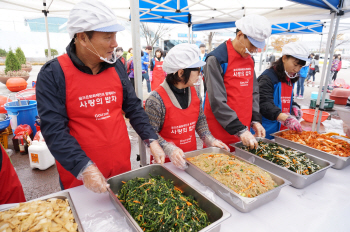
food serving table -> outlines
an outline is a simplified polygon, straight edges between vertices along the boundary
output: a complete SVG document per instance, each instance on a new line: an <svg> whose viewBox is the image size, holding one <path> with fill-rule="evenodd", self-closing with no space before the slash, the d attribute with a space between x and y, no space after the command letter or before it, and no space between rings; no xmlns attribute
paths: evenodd
<svg viewBox="0 0 350 232"><path fill-rule="evenodd" d="M283 188L276 199L248 213L241 213L216 195L214 195L215 203L229 212L232 216L221 224L221 231L229 232L234 231L315 231L336 231L340 232L345 231L349 231L350 225L349 214L350 216L350 166L342 170L329 169L324 178L303 189L298 189L288 186ZM95 194L88 190L84 186L68 189L80 219L84 218L86 215L95 213L98 211L106 211L116 209L110 199L108 194ZM184 171L178 169L170 163L166 163L165 167L183 179L194 188L207 195L204 191L205 187ZM0 205L0 210L9 207L9 205Z"/></svg>

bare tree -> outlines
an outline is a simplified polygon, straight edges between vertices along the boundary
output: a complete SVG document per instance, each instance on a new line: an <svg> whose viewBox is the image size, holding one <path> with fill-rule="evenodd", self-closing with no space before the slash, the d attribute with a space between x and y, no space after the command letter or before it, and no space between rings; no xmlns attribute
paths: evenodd
<svg viewBox="0 0 350 232"><path fill-rule="evenodd" d="M343 34L339 34L336 36L336 40L337 42L338 40L338 44L336 41L335 47L335 48L343 44L346 44L350 42L350 38L346 36Z"/></svg>
<svg viewBox="0 0 350 232"><path fill-rule="evenodd" d="M147 46L153 46L160 38L171 30L171 29L172 28L165 24L158 24L158 26L156 29L152 30L148 24L149 23L142 23L140 24L142 35L146 38Z"/></svg>
<svg viewBox="0 0 350 232"><path fill-rule="evenodd" d="M210 32L208 36L208 46L209 44L208 52L211 52L212 50L212 42L214 37L216 33L217 32Z"/></svg>

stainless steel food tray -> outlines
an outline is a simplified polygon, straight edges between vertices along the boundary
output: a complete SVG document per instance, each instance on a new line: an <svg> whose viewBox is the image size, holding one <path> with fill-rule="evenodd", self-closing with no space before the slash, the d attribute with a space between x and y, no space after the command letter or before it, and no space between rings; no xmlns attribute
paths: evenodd
<svg viewBox="0 0 350 232"><path fill-rule="evenodd" d="M30 202L40 200L46 200L54 198L66 200L64 199L68 199L69 204L76 223L78 224L78 231L80 232L84 232L80 219L74 205L69 193L70 192L57 192L59 193L50 194L49 196L45 196L29 201ZM11 207L0 210L0 212L8 210L17 206L18 205Z"/></svg>
<svg viewBox="0 0 350 232"><path fill-rule="evenodd" d="M333 163L335 163L334 164L333 168L338 169L342 169L350 165L350 157L342 157L328 153L325 152L311 147L294 142L290 140L285 139L281 137L280 136L281 133L288 130L284 130L272 134L270 135L275 137L275 141L279 143L287 146L294 149L302 151L307 153L324 159Z"/></svg>
<svg viewBox="0 0 350 232"><path fill-rule="evenodd" d="M192 195L199 205L208 215L209 220L211 223L210 225L201 230L201 232L205 232L209 231L213 232L220 231L221 223L225 220L230 217L230 213L220 207L194 189L187 183L179 177L167 169L163 166L158 164L153 164L112 177L106 181L110 184L109 195L113 203L119 212L123 212L126 216L127 222L134 232L140 232L144 232L143 231L138 224L129 213L121 203L118 199L115 194L117 194L123 185L122 181L127 181L133 179L137 177L150 178L149 173L153 176L160 175L164 177L165 179L169 179L173 181L175 186L181 189L185 196Z"/></svg>
<svg viewBox="0 0 350 232"><path fill-rule="evenodd" d="M265 171L270 174L272 178L279 186L274 189L253 198L249 198L241 196L200 169L189 161L186 162L190 165L186 170L187 174L188 173L200 182L206 186L210 187L215 193L227 202L241 212L248 212L275 199L279 194L282 188L286 186L290 185L290 182L266 170ZM185 153L185 158L193 157L205 153L219 153L228 155L233 157L233 154L225 150L216 147L207 148ZM239 160L251 164L251 163L247 161L242 158L235 156Z"/></svg>
<svg viewBox="0 0 350 232"><path fill-rule="evenodd" d="M293 187L301 189L323 178L326 173L327 169L333 166L334 164L321 158L317 157L307 154L304 155L315 163L321 166L323 168L310 175L303 175L299 174L265 159L258 156L242 149L240 149L244 146L242 142L240 142L230 145L235 147L235 155L247 160L254 164L280 176L290 181L291 181ZM257 140L267 143L275 143L270 140L263 138L257 138ZM288 148L288 147L277 143L280 146L284 148ZM305 153L297 150L296 151L303 153Z"/></svg>

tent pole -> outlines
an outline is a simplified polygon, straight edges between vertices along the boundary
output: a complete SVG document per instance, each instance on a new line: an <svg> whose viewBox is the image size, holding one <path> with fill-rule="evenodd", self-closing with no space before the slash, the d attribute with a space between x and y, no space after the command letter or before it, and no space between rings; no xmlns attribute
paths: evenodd
<svg viewBox="0 0 350 232"><path fill-rule="evenodd" d="M323 37L323 34L321 34L321 40L320 45L319 52L321 55L321 49Z"/></svg>
<svg viewBox="0 0 350 232"><path fill-rule="evenodd" d="M268 37L267 42L263 53L262 51L261 53L259 65L259 70L261 73L262 63L263 57L265 57L266 60L266 54L267 52L269 40L269 39ZM263 55L264 52L264 56ZM265 59L265 63L266 61Z"/></svg>
<svg viewBox="0 0 350 232"><path fill-rule="evenodd" d="M329 49L326 49L330 47L331 40L333 32L335 15L337 13L333 12L332 14L329 31L328 36L325 53L324 62L322 69L322 72L320 84L317 98L316 103L315 113L312 126L312 131L315 131L316 129L316 122L319 109L320 99L322 92L322 87L324 83L324 79L325 77L327 64L329 52Z"/></svg>
<svg viewBox="0 0 350 232"><path fill-rule="evenodd" d="M330 50L331 51L330 56L325 83L324 87L323 94L320 106L320 109L322 109L324 108L324 104L327 91L326 92L326 87L327 87L329 82L331 71L331 69L333 58L335 48L336 40L337 35L339 26L340 18L341 16L338 15L336 21L334 33L332 43ZM317 132L319 132L320 124L321 120L318 120L317 125ZM319 114L319 119L321 119L322 115L322 110L320 110Z"/></svg>
<svg viewBox="0 0 350 232"><path fill-rule="evenodd" d="M191 44L193 44L194 43L193 38L193 29L191 32Z"/></svg>
<svg viewBox="0 0 350 232"><path fill-rule="evenodd" d="M51 50L50 46L49 31L48 24L47 15L48 11L46 9L46 0L43 0L43 12L45 16L44 19L45 17L45 25L47 38L48 48L48 60L51 60Z"/></svg>
<svg viewBox="0 0 350 232"><path fill-rule="evenodd" d="M191 44L190 38L191 34L190 36L191 30L191 26L189 23L188 28L188 43Z"/></svg>
<svg viewBox="0 0 350 232"><path fill-rule="evenodd" d="M141 106L143 106L143 96L142 79L141 56L140 30L139 6L139 0L130 0L130 8L131 22L132 42L133 52L134 74L136 94L141 101ZM147 159L145 146L141 138L138 136L139 151L140 155L140 162L141 166L147 166Z"/></svg>

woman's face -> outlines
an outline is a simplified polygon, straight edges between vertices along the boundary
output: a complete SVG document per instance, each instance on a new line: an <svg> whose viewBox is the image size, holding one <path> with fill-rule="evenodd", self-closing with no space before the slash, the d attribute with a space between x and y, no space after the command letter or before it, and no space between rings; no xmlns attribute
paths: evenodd
<svg viewBox="0 0 350 232"><path fill-rule="evenodd" d="M196 84L199 78L199 71L191 71L191 72L188 82L186 84L183 82L185 85L185 87L190 87L194 86L195 82ZM179 70L180 77L181 76L185 73L184 72L183 70Z"/></svg>
<svg viewBox="0 0 350 232"><path fill-rule="evenodd" d="M284 66L285 71L291 76L293 76L297 73L299 72L302 67L302 65L298 64L298 59L291 57L287 58L287 56L283 56L282 59Z"/></svg>
<svg viewBox="0 0 350 232"><path fill-rule="evenodd" d="M161 52L159 51L156 52L156 57L160 58L161 56Z"/></svg>
<svg viewBox="0 0 350 232"><path fill-rule="evenodd" d="M130 53L133 54L133 49L132 50L131 48Z"/></svg>

